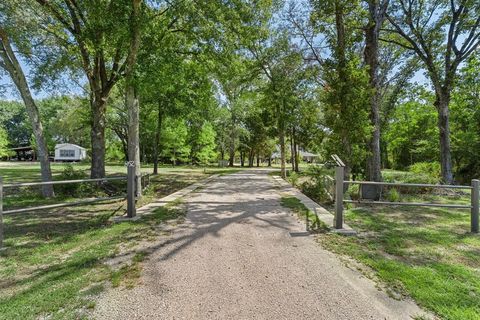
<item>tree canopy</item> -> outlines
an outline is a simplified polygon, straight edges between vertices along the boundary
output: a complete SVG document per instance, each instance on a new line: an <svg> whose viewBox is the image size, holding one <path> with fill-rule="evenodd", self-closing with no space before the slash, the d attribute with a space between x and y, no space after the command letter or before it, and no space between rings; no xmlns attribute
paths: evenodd
<svg viewBox="0 0 480 320"><path fill-rule="evenodd" d="M8 148L33 144L47 157L56 143L69 142L88 147L93 177L105 176L105 161L133 160L138 163L153 163L156 174L160 164L204 165L227 161L230 166L270 165L277 159L285 177L289 162L293 171L298 171L302 151L317 154L319 162L327 162L332 154L338 154L347 165L346 174L380 182L383 168L406 169L418 162L435 164L443 183L463 181L480 174L480 162L474 150L479 146L480 58L480 2L472 0L433 1L403 0L324 1L230 0L225 1L99 0L86 1L64 0L5 0L0 5L0 72L2 87L12 87L19 95L7 95L0 103L0 157L7 157ZM64 87L74 88L75 95L61 93ZM46 161L45 179L49 179Z"/></svg>

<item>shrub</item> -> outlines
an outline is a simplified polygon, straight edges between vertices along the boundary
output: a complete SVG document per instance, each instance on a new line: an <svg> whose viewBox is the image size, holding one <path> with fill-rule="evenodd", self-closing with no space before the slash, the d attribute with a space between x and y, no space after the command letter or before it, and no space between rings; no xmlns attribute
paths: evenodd
<svg viewBox="0 0 480 320"><path fill-rule="evenodd" d="M440 163L436 162L419 162L414 164L409 167L409 171L417 175L423 176L427 176L430 181L434 180L436 184L436 182L440 181L441 175L441 168Z"/></svg>
<svg viewBox="0 0 480 320"><path fill-rule="evenodd" d="M325 176L332 175L332 171L322 166L309 166L307 170L303 174L310 179L301 184L301 189L304 194L318 202L324 203L327 202L327 203L331 201L325 189L330 189L330 185L326 184Z"/></svg>
<svg viewBox="0 0 480 320"><path fill-rule="evenodd" d="M388 201L393 202L399 202L401 198L400 195L400 193L396 190L398 189L393 188L389 190L386 196L388 200Z"/></svg>
<svg viewBox="0 0 480 320"><path fill-rule="evenodd" d="M295 172L291 172L288 178L288 179L293 186L297 186L299 178L299 175Z"/></svg>
<svg viewBox="0 0 480 320"><path fill-rule="evenodd" d="M77 196L92 192L93 186L86 183L71 183L67 184L60 184L56 186L56 190L60 195L71 196ZM83 171L81 170L76 170L71 164L67 164L62 172L59 177L59 180L76 180L85 179L89 176Z"/></svg>

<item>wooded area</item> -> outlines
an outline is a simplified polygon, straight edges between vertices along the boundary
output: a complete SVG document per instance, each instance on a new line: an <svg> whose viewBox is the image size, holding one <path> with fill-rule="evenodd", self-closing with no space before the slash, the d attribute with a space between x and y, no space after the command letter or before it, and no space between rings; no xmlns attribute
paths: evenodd
<svg viewBox="0 0 480 320"><path fill-rule="evenodd" d="M298 171L301 150L316 153L325 161L335 152L346 162L346 176L381 182L383 168L401 169L420 168L440 182L451 184L480 176L480 161L476 153L480 145L480 2L476 0L375 0L353 1L338 0L316 1L231 0L227 1L97 0L4 0L0 5L0 85L8 93L0 103L0 156L7 156L11 147L34 145L40 161L43 181L51 180L49 157L56 143L74 143L89 149L92 179L105 176L105 163L132 160L138 163L153 163L156 174L159 163L204 165L226 160L231 167L240 162L241 166L270 165L274 154L278 153L283 177L290 161L292 170ZM43 196L53 196L53 188L46 186Z"/></svg>

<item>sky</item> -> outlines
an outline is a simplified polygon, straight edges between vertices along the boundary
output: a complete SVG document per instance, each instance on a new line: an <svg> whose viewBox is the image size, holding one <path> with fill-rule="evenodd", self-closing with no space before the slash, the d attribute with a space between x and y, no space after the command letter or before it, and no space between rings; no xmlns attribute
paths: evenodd
<svg viewBox="0 0 480 320"><path fill-rule="evenodd" d="M66 83L62 85L62 87L54 90L50 88L47 89L35 90L32 89L32 94L35 99L40 99L48 97L54 95L59 95L63 94L70 95L83 95L84 91L79 85L79 84L72 81L66 81ZM0 88L3 88L3 90L0 89L0 99L13 100L19 101L21 98L18 92L13 84L10 79L8 75L2 72L0 75ZM424 71L419 69L415 74L411 80L411 82L416 82L420 84L429 84L428 79L424 75ZM24 61L20 61L21 64L24 71L27 76L27 82L28 80L31 69Z"/></svg>

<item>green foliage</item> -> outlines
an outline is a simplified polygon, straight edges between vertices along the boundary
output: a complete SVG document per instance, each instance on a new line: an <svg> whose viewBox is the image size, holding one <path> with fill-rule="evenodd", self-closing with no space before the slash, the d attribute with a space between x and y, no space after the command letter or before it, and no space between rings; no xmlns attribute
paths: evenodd
<svg viewBox="0 0 480 320"><path fill-rule="evenodd" d="M9 156L11 153L8 148L9 144L8 135L5 129L1 127L0 128L0 158L3 157Z"/></svg>
<svg viewBox="0 0 480 320"><path fill-rule="evenodd" d="M480 53L471 57L460 71L458 84L453 93L451 107L452 157L455 165L456 173L456 178L459 182L468 183L472 179L476 179L480 177L480 159L474 150L479 150L480 146L480 110L478 106L480 106Z"/></svg>
<svg viewBox="0 0 480 320"><path fill-rule="evenodd" d="M289 182L294 186L298 186L298 182L300 178L299 174L295 172L290 172L287 176Z"/></svg>
<svg viewBox="0 0 480 320"><path fill-rule="evenodd" d="M395 188L391 188L388 192L386 196L387 200L391 202L400 202L401 198L400 193Z"/></svg>
<svg viewBox="0 0 480 320"><path fill-rule="evenodd" d="M417 162L409 167L409 171L415 174L421 175L425 175L429 176L438 181L441 179L441 174L440 163L436 162Z"/></svg>
<svg viewBox="0 0 480 320"><path fill-rule="evenodd" d="M292 210L293 212L297 214L300 219L304 220L308 220L308 230L316 232L324 232L329 230L329 228L324 222L319 219L317 215L306 207L300 200L295 197L281 197L281 205Z"/></svg>
<svg viewBox="0 0 480 320"><path fill-rule="evenodd" d="M384 136L387 142L388 153L390 157L389 161L392 165L394 169L405 169L409 166L417 162L427 162L438 161L439 148L438 145L438 137L437 116L436 111L433 106L433 97L431 93L427 91L422 87L417 87L408 93L406 101L398 105L392 115Z"/></svg>
<svg viewBox="0 0 480 320"><path fill-rule="evenodd" d="M302 183L300 187L303 193L316 201L320 203L330 203L331 201L327 191L331 194L333 194L332 185L333 187L333 182L328 178L332 176L332 171L322 166L310 165L305 172L301 172L307 179Z"/></svg>
<svg viewBox="0 0 480 320"><path fill-rule="evenodd" d="M212 125L206 121L196 132L196 128L192 128L190 139L192 145L191 156L193 163L198 163L204 165L208 164L216 159L215 144L215 132Z"/></svg>
<svg viewBox="0 0 480 320"><path fill-rule="evenodd" d="M480 258L477 253L480 248L480 238L476 235L469 233L470 219L464 210L416 207L394 207L372 206L368 208L355 208L346 212L346 221L356 230L362 231L363 237L345 237L328 234L319 236L318 240L324 247L340 254L345 254L359 261L369 267L379 279L386 283L385 287L394 297L410 296L420 305L443 319L459 320L480 318L480 276L478 269ZM423 202L422 198L412 198L412 202ZM445 195L434 200L445 202ZM468 204L469 198L465 197L463 201Z"/></svg>
<svg viewBox="0 0 480 320"><path fill-rule="evenodd" d="M91 183L71 183L67 184L60 184L55 186L55 191L59 194L66 196L70 196L79 197L83 196L91 192L93 187ZM75 169L72 164L66 164L63 171L60 175L58 179L61 180L76 180L87 179L88 175L84 171L79 169Z"/></svg>
<svg viewBox="0 0 480 320"><path fill-rule="evenodd" d="M346 66L342 68L336 60L329 61L325 64L324 71L324 77L329 84L321 94L321 100L324 105L324 117L326 126L331 130L326 138L325 147L327 154L338 154L348 167L352 169L352 173L362 173L362 165L367 155L366 144L371 134L371 126L369 125L368 110L368 80L366 71L361 65L360 60L353 55ZM339 77L340 74L345 74L343 78ZM344 70L340 73L339 67Z"/></svg>
<svg viewBox="0 0 480 320"><path fill-rule="evenodd" d="M187 162L190 154L191 147L187 143L188 133L188 129L185 123L179 119L167 119L162 131L161 136L161 155L169 161L175 165L179 163L183 163Z"/></svg>
<svg viewBox="0 0 480 320"><path fill-rule="evenodd" d="M383 180L386 182L414 183L429 184L436 184L440 182L438 176L421 173L416 173L405 171L384 170L382 172ZM419 189L413 189L416 190L421 190Z"/></svg>

